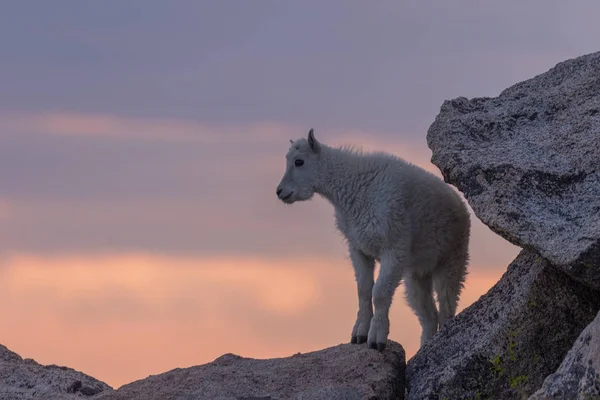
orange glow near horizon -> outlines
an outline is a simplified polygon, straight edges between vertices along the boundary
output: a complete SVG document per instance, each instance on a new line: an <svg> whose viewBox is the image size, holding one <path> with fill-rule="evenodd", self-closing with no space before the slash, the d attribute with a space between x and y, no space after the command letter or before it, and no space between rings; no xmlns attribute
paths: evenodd
<svg viewBox="0 0 600 400"><path fill-rule="evenodd" d="M0 261L0 288L3 294L0 311L4 322L0 328L2 343L25 358L32 358L41 363L65 365L87 373L116 388L126 383L175 368L203 364L229 352L248 357L263 358L288 356L298 352L307 352L347 342L356 313L356 290L352 268L345 259L271 259L220 257L210 258L174 257L145 254L98 256L54 256L14 255ZM409 359L418 349L420 329L416 318L405 302L402 293L398 293L392 306L390 339L401 342ZM504 269L471 269L459 308L463 309L484 294L500 277Z"/></svg>

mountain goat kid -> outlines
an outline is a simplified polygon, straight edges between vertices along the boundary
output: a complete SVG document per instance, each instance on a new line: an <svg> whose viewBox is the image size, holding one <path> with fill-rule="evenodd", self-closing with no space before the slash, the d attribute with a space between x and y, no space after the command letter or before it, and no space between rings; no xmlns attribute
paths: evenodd
<svg viewBox="0 0 600 400"><path fill-rule="evenodd" d="M389 332L389 312L394 292L404 278L407 302L414 311L422 327L421 346L455 315L458 300L463 287L467 271L470 224L469 213L464 203L452 188L436 176L395 156L381 152L369 153L343 148L334 148L317 141L312 128L307 137L292 142L286 157L287 163L285 173L276 191L278 198L287 204L311 199L314 193L321 195L334 206L336 226L346 239L357 283L358 295L358 307L357 318L351 334L351 343L368 343L368 347L381 351L385 349ZM374 266L376 261L380 263L380 273L374 283ZM433 297L433 289L437 294L439 312Z"/></svg>

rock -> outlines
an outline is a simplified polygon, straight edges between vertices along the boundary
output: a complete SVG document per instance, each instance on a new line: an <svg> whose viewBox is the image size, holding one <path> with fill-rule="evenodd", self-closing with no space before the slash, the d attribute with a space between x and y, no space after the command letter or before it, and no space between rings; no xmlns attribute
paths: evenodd
<svg viewBox="0 0 600 400"><path fill-rule="evenodd" d="M476 98L469 100L463 97L444 102L439 113L427 134L428 145L432 152L432 161L441 171L446 181L456 186L464 195L477 216L494 231L516 245L534 250L575 278L595 288L600 288L600 162L600 52L561 62L544 73L506 89L497 98Z"/></svg>
<svg viewBox="0 0 600 400"><path fill-rule="evenodd" d="M541 387L544 379L557 368L584 327L590 323L600 308L600 293L574 280L532 251L523 250L509 267L498 283L477 301L460 313L446 325L409 360L407 365L408 399L420 400L433 399L520 399L531 394Z"/></svg>
<svg viewBox="0 0 600 400"><path fill-rule="evenodd" d="M73 399L92 396L104 391L112 391L110 386L87 375L70 368L53 365L42 365L30 359L24 359L0 344L0 400L27 400L42 399L46 400Z"/></svg>
<svg viewBox="0 0 600 400"><path fill-rule="evenodd" d="M261 400L307 399L314 400L404 399L404 381L405 353L401 345L388 340L388 346L383 353L367 348L366 344L359 345L343 344L318 351L281 358L259 360L227 354L210 363L183 369L176 369L122 386L117 391L104 393L93 398L100 400L136 399L145 400L161 399Z"/></svg>
<svg viewBox="0 0 600 400"><path fill-rule="evenodd" d="M587 326L579 336L575 344L561 364L557 371L546 378L541 389L528 399L533 400L579 400L600 399L600 313L598 313L592 323Z"/></svg>

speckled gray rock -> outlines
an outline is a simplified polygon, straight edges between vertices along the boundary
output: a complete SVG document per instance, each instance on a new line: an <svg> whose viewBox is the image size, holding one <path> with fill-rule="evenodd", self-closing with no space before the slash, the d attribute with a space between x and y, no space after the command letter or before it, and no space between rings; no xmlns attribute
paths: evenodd
<svg viewBox="0 0 600 400"><path fill-rule="evenodd" d="M600 308L600 293L571 278L538 255L528 250L522 250L496 285L478 300L460 313L445 326L408 361L406 374L408 385L408 400L473 399L520 399L533 393L540 387L547 376L556 370L582 330L591 322Z"/></svg>
<svg viewBox="0 0 600 400"><path fill-rule="evenodd" d="M465 196L477 216L494 231L518 246L533 249L577 279L595 288L600 287L600 52L561 62L545 73L506 89L497 98L476 98L469 100L463 97L444 102L438 115L428 131L427 141L432 153L432 161L441 171L446 181L456 186Z"/></svg>
<svg viewBox="0 0 600 400"><path fill-rule="evenodd" d="M112 390L110 386L87 375L70 368L53 365L42 365L30 359L24 359L0 344L0 400L35 400L39 399L50 400L88 398L103 391Z"/></svg>
<svg viewBox="0 0 600 400"><path fill-rule="evenodd" d="M580 335L575 344L561 364L557 371L546 378L541 389L528 399L533 400L583 400L600 399L600 312L592 323L586 327Z"/></svg>
<svg viewBox="0 0 600 400"><path fill-rule="evenodd" d="M305 400L354 400L371 399L375 400L404 399L404 383L405 353L400 344L388 340L388 346L383 353L367 348L366 344L358 345L344 344L305 354L297 354L289 357L259 360L227 354L210 363L183 369L176 369L125 385L111 393L104 393L93 398L97 400L161 400L165 399L176 400L282 400L286 399Z"/></svg>

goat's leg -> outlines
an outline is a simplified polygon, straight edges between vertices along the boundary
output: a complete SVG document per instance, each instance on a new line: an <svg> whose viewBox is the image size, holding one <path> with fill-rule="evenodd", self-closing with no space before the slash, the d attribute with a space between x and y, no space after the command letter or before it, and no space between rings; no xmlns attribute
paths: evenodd
<svg viewBox="0 0 600 400"><path fill-rule="evenodd" d="M413 275L405 277L405 286L406 298L409 305L415 313L418 319L422 329L420 345L423 346L425 342L435 335L438 330L438 311L436 307L433 295L432 278L430 275L419 276Z"/></svg>
<svg viewBox="0 0 600 400"><path fill-rule="evenodd" d="M380 270L378 278L373 288L373 293L374 315L371 321L368 337L368 343L369 347L381 351L385 349L389 332L389 310L391 306L394 294L402 278L408 258L400 257L384 256L381 260Z"/></svg>
<svg viewBox="0 0 600 400"><path fill-rule="evenodd" d="M358 295L358 309L356 321L352 331L351 343L362 343L366 342L371 320L373 316L372 297L372 291L374 283L374 259L368 256L356 249L350 247L350 256L353 266L357 283Z"/></svg>
<svg viewBox="0 0 600 400"><path fill-rule="evenodd" d="M433 286L437 294L439 305L439 325L440 329L451 319L455 316L458 302L463 288L467 273L468 253L468 240L463 238L458 246L454 248L452 254L441 262L433 275Z"/></svg>

